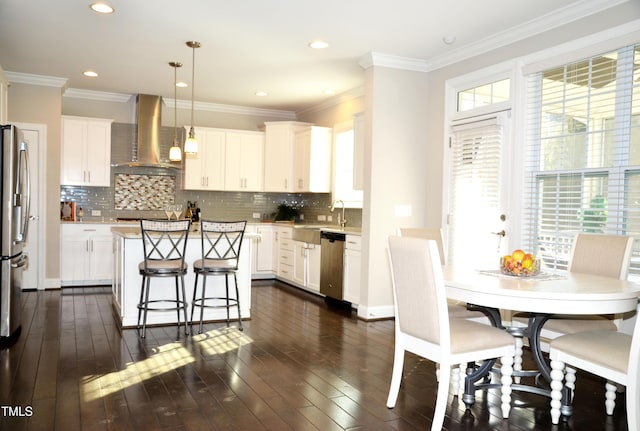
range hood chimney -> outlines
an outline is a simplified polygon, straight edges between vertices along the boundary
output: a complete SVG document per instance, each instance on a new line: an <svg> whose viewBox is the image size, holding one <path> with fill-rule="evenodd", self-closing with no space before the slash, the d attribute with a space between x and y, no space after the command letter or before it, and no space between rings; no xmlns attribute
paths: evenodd
<svg viewBox="0 0 640 431"><path fill-rule="evenodd" d="M126 163L121 163L116 166L140 167L161 168L168 168L179 169L181 164L172 164L168 162L163 162L160 156L161 109L162 105L162 100L160 96L140 94L137 94L137 101L136 118L137 124L137 145L135 142L132 154L132 160Z"/></svg>

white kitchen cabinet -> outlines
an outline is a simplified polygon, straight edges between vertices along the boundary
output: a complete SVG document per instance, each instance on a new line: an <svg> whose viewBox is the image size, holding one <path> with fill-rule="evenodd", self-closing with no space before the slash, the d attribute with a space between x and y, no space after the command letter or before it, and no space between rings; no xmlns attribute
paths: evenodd
<svg viewBox="0 0 640 431"><path fill-rule="evenodd" d="M66 223L61 225L61 262L60 277L62 286L79 285L111 284L113 276L113 246L111 230L111 225L101 224Z"/></svg>
<svg viewBox="0 0 640 431"><path fill-rule="evenodd" d="M331 147L332 129L327 127L309 126L297 131L295 135L295 147L294 152L295 156L294 173L294 191L298 192L331 193Z"/></svg>
<svg viewBox="0 0 640 431"><path fill-rule="evenodd" d="M311 291L318 294L320 290L320 244L307 243L299 241L293 241L293 275L293 282L299 286Z"/></svg>
<svg viewBox="0 0 640 431"><path fill-rule="evenodd" d="M275 228L269 224L258 224L256 225L249 225L248 229L252 232L254 232L260 236L253 240L252 271L252 278L271 278L275 275L274 254Z"/></svg>
<svg viewBox="0 0 640 431"><path fill-rule="evenodd" d="M198 152L195 154L184 154L184 175L183 188L189 190L224 190L225 180L225 168L226 132L221 129L199 128L195 129L198 146Z"/></svg>
<svg viewBox="0 0 640 431"><path fill-rule="evenodd" d="M227 131L226 136L225 188L228 191L262 191L264 187L264 133L260 132L242 131Z"/></svg>
<svg viewBox="0 0 640 431"><path fill-rule="evenodd" d="M276 233L277 267L277 276L285 281L294 282L294 270L293 266L294 262L294 249L292 237L292 227L287 227L278 226L274 228Z"/></svg>
<svg viewBox="0 0 640 431"><path fill-rule="evenodd" d="M111 126L112 120L93 118L62 116L61 185L97 186L109 187L111 175L110 167L111 153Z"/></svg>
<svg viewBox="0 0 640 431"><path fill-rule="evenodd" d="M294 176L295 148L296 132L309 127L313 124L290 121L283 121L281 122L265 122L264 177L264 191L269 192L294 192Z"/></svg>
<svg viewBox="0 0 640 431"><path fill-rule="evenodd" d="M343 299L354 304L360 304L361 263L361 236L355 235L346 235L345 241L344 260Z"/></svg>

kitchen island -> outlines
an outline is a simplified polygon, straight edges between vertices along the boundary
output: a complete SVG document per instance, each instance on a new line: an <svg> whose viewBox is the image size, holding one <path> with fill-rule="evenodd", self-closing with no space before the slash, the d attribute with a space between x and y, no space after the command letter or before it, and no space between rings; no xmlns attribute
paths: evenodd
<svg viewBox="0 0 640 431"><path fill-rule="evenodd" d="M137 305L139 301L142 278L137 267L144 259L143 244L139 226L112 226L114 258L114 277L112 285L114 312L122 328L134 327L137 325L138 313ZM242 319L250 319L251 297L251 267L252 239L256 234L246 232L243 240L237 276L240 299L240 311ZM192 228L187 241L185 260L190 266L185 279L185 287L188 303L192 301L195 277L192 266L193 262L201 257L201 249L200 232ZM151 282L151 296L170 298L175 296L175 278L154 278ZM155 311L148 314L147 325L163 325L176 323L176 311ZM225 283L223 276L209 276L207 282L207 296L224 296ZM217 309L205 308L204 313L204 321L226 321L226 309ZM230 320L237 319L237 308L230 308ZM233 280L230 280L230 291L233 291ZM202 279L197 280L201 288ZM191 310L189 306L188 315L190 316Z"/></svg>

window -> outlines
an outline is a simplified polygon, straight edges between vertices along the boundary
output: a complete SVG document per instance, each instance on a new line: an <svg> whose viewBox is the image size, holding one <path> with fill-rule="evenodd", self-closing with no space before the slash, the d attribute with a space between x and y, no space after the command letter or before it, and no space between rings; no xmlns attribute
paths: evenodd
<svg viewBox="0 0 640 431"><path fill-rule="evenodd" d="M458 92L457 112L461 112L476 109L482 107L496 104L510 100L510 79L503 79L491 83L475 87Z"/></svg>
<svg viewBox="0 0 640 431"><path fill-rule="evenodd" d="M528 108L525 170L524 223L523 237L529 247L537 251L548 268L566 269L573 237L580 232L640 235L640 45L626 47L600 55L533 74L528 79ZM632 277L640 276L640 244L635 244L630 273Z"/></svg>

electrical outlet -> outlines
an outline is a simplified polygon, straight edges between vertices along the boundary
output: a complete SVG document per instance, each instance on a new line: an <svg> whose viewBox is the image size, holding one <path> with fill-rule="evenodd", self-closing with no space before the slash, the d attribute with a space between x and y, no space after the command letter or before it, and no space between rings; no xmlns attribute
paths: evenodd
<svg viewBox="0 0 640 431"><path fill-rule="evenodd" d="M300 220L304 220L304 214L300 214L299 217Z"/></svg>
<svg viewBox="0 0 640 431"><path fill-rule="evenodd" d="M326 215L318 215L317 217L318 221L326 221Z"/></svg>
<svg viewBox="0 0 640 431"><path fill-rule="evenodd" d="M332 216L330 215L327 216L327 221L330 222L332 222Z"/></svg>
<svg viewBox="0 0 640 431"><path fill-rule="evenodd" d="M253 219L259 219L261 218L261 214L259 213L255 213L255 211L252 215Z"/></svg>
<svg viewBox="0 0 640 431"><path fill-rule="evenodd" d="M91 216L95 216L97 217L101 216L101 210L91 210Z"/></svg>

